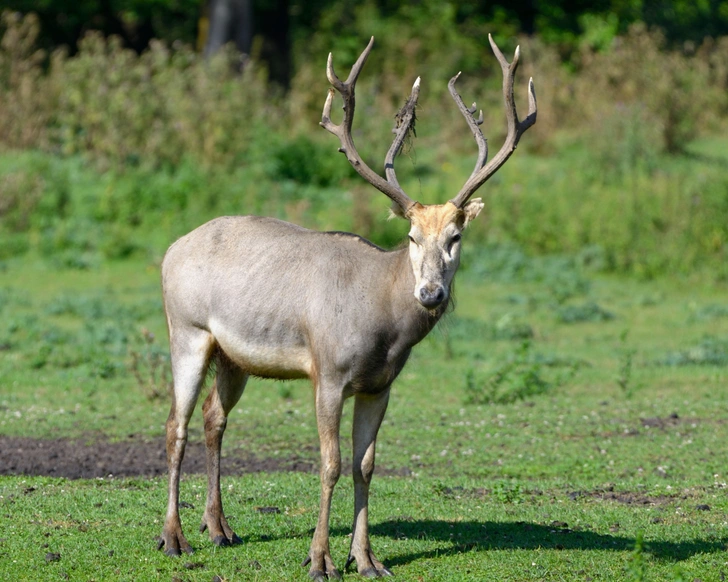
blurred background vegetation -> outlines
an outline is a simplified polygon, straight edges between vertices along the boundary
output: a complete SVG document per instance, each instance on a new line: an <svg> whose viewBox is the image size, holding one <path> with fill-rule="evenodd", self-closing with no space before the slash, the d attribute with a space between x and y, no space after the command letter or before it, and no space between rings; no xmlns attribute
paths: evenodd
<svg viewBox="0 0 728 582"><path fill-rule="evenodd" d="M485 110L484 132L496 150L505 133L499 69L486 40L490 31L504 51L523 50L515 95L524 109L527 78L534 77L539 104L538 124L523 138L518 154L481 190L487 209L470 233L469 260L503 246L529 254L569 254L587 269L649 277L682 272L724 281L728 276L728 1L644 2L640 0L494 2L422 0L417 2L332 0L246 0L250 34L243 55L231 45L215 52L204 50L211 23L210 7L196 0L117 0L70 2L62 0L8 0L0 26L0 262L35 256L58 268L93 269L105 261L144 256L156 264L174 239L217 214L258 213L281 217L313 228L352 230L388 247L403 239L404 221L386 221L387 200L351 172L333 137L317 126L328 86L324 67L329 50L343 76L373 34L377 43L359 82L355 135L361 154L378 169L390 142L393 117L417 75L423 77L417 140L398 162L398 176L411 197L430 204L452 198L471 171L477 148L445 88L449 77L462 70L459 93Z"/></svg>

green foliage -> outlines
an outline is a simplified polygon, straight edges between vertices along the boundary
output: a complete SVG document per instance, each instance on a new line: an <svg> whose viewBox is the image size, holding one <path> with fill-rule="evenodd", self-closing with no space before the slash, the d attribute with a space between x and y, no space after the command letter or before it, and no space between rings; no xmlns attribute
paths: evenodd
<svg viewBox="0 0 728 582"><path fill-rule="evenodd" d="M595 322L610 321L616 317L613 313L601 307L596 303L592 301L588 301L584 303L573 305L566 305L559 308L557 312L557 318L560 322L569 324L583 322Z"/></svg>
<svg viewBox="0 0 728 582"><path fill-rule="evenodd" d="M118 39L91 34L83 40L75 57L55 62L48 78L61 80L56 127L53 133L63 153L88 153L101 160L117 164L178 165L187 155L203 163L231 167L239 161L260 134L271 127L271 122L262 123L268 107L264 75L251 64L240 76L234 69L236 55L223 51L206 64L198 54L186 48L171 50L160 42L153 42L142 56L122 47Z"/></svg>
<svg viewBox="0 0 728 582"><path fill-rule="evenodd" d="M466 402L470 404L510 403L547 392L553 385L542 377L542 367L540 362L531 356L531 340L526 340L521 345L494 373L483 382L476 380L474 370L469 370L466 376Z"/></svg>
<svg viewBox="0 0 728 582"><path fill-rule="evenodd" d="M464 248L466 265L464 269L467 277L481 280L485 279L502 282L538 282L549 294L551 299L560 304L574 297L582 296L589 291L590 283L584 272L588 270L580 265L585 263L580 258L552 254L544 256L530 256L520 245L508 244L481 244Z"/></svg>
<svg viewBox="0 0 728 582"><path fill-rule="evenodd" d="M647 560L645 555L644 540L644 533L641 531L636 534L635 547L629 559L629 562L626 570L630 581L637 582L643 582L646 580L647 570Z"/></svg>
<svg viewBox="0 0 728 582"><path fill-rule="evenodd" d="M620 335L619 361L618 372L616 379L617 383L625 397L630 398L634 395L635 391L639 387L634 383L633 372L633 362L636 350L627 346L627 338L630 330L624 330Z"/></svg>
<svg viewBox="0 0 728 582"><path fill-rule="evenodd" d="M728 339L719 337L710 336L706 336L696 345L682 350L671 352L656 361L657 365L666 366L717 366L721 367L728 366Z"/></svg>
<svg viewBox="0 0 728 582"><path fill-rule="evenodd" d="M5 319L5 324L0 330L0 343L13 350L19 360L34 370L73 370L87 379L108 379L131 372L137 379L140 387L145 393L165 381L169 384L169 371L162 369L168 358L167 352L159 349L149 338L154 336L147 333L137 334L136 327L141 320L159 312L162 303L157 299L129 306L122 303L111 292L103 295L75 294L59 294L45 304L42 309L29 310L18 296L9 295L5 312L14 314ZM131 361L127 364L127 355Z"/></svg>
<svg viewBox="0 0 728 582"><path fill-rule="evenodd" d="M622 156L640 158L662 148L671 153L682 152L705 124L710 122L712 113L725 106L724 87L712 81L712 67L706 55L666 49L665 37L658 31L650 31L643 25L634 25L610 50L601 52L585 51L582 55L577 90L584 101L584 112L590 116L600 140L595 140L597 154L600 141L608 143L619 135L602 134L599 128L600 121L611 116L620 116L629 123L621 127L627 147ZM707 55L711 52L706 43Z"/></svg>
<svg viewBox="0 0 728 582"><path fill-rule="evenodd" d="M495 499L504 504L519 504L524 502L525 498L525 493L521 485L517 482L513 483L500 481L493 488L492 494Z"/></svg>
<svg viewBox="0 0 728 582"><path fill-rule="evenodd" d="M226 213L265 213L316 228L355 231L389 248L404 239L404 223L385 221L384 198L362 183L336 149L337 140L316 126L326 87L323 62L333 48L339 73L344 74L372 32L378 44L358 85L355 137L365 159L377 169L390 136L391 119L416 75L432 81L421 99L420 143L397 162L399 180L412 196L426 203L445 201L468 173L474 148L461 117L444 88L453 71L465 71L459 90L466 100L476 99L484 110L492 144L503 133L500 76L495 59L482 45L485 19L463 17L464 5L427 2L418 7L341 4L322 14L318 31L296 41L297 67L290 94L282 96L267 83L265 72L253 59L238 73L238 56L224 52L207 64L189 47L154 42L141 55L122 47L120 40L88 34L74 56L38 51L38 19L5 13L0 48L0 147L32 149L34 154L7 154L11 162L0 162L0 260L38 251L57 267L96 269L107 260L139 256L157 260L171 240L210 217ZM537 37L521 38L524 74L534 76L539 94L539 122L522 141L523 146L490 183L483 217L467 233L478 252L470 267L471 275L509 280L541 280L559 305L585 294L584 273L597 270L633 273L648 278L671 272L711 271L713 279L728 278L724 257L728 241L728 180L725 174L725 140L705 138L728 120L728 39L718 38L680 51L670 47L661 33L634 25L607 43L613 24L595 7L594 35L565 68L557 51ZM552 256L540 264L532 256ZM338 35L344 23L352 33Z"/></svg>
<svg viewBox="0 0 728 582"><path fill-rule="evenodd" d="M155 335L147 329L143 328L141 334L143 338L143 342L139 348L129 348L129 356L130 360L129 369L136 380L139 388L148 400L153 400L171 397L173 390L173 384L168 350L160 347L156 342Z"/></svg>
<svg viewBox="0 0 728 582"><path fill-rule="evenodd" d="M332 154L332 148L323 145L305 136L301 135L291 139L282 140L277 146L271 148L271 160L268 171L271 180L275 181L284 180L291 180L303 185L311 185L324 188L335 186L343 181L350 173L347 165L340 163L340 159Z"/></svg>

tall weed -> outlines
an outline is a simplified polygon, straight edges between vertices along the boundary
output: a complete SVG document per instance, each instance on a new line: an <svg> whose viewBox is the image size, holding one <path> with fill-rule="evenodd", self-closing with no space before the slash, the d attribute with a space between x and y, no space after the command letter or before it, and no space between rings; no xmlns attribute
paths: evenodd
<svg viewBox="0 0 728 582"><path fill-rule="evenodd" d="M57 86L52 83L51 79L44 71L44 65L47 59L47 54L36 46L40 30L38 18L32 14L25 16L12 12L1 12L0 17L0 118L0 147L28 148L49 147L49 127L54 123L54 114L57 104ZM55 64L60 56L61 52L54 54L52 60Z"/></svg>
<svg viewBox="0 0 728 582"><path fill-rule="evenodd" d="M473 370L467 371L465 389L466 395L465 402L469 404L510 403L545 393L569 381L583 363L544 357L533 353L531 339L525 339L506 361L484 380ZM560 368L556 371L546 374L546 368Z"/></svg>
<svg viewBox="0 0 728 582"><path fill-rule="evenodd" d="M641 123L647 131L655 131L654 139L670 153L683 151L692 139L713 120L713 112L725 106L725 96L720 85L712 80L710 60L696 55L694 50L675 51L667 49L664 35L659 30L649 30L642 24L634 24L625 36L614 38L611 50L605 51L586 50L582 52L575 88L576 93L582 104L580 111L599 126L600 119L613 114L613 108L639 108L643 109Z"/></svg>

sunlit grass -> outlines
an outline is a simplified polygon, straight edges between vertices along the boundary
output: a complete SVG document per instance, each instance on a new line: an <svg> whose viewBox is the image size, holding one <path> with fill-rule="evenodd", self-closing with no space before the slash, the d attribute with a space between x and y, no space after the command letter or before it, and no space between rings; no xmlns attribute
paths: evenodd
<svg viewBox="0 0 728 582"><path fill-rule="evenodd" d="M589 275L560 263L529 259L522 274L507 282L496 270L484 278L476 268L477 254L467 257L458 285L456 310L415 351L397 383L380 434L372 503L372 531L375 550L403 579L426 579L599 580L624 579L638 532L644 532L647 571L655 579L671 579L676 565L686 574L704 579L726 567L722 554L728 535L724 514L728 396L724 392L728 371L723 365L670 363L669 355L694 350L707 337L724 346L724 289L692 278L644 282ZM224 479L226 507L246 545L219 551L195 532L204 499L203 478L186 476L182 495L195 509L182 509L185 526L198 554L173 561L154 551L154 538L161 529L166 486L163 480L125 479L74 482L42 478L2 477L2 577L17 576L29 564L50 576L91 578L180 576L184 579L296 579L306 575L298 565L305 555L317 508L317 476L310 474L281 473ZM169 403L164 399L149 399L130 371L129 351L143 342L142 329L152 330L159 349L167 349L156 267L145 261L126 261L90 271L49 270L42 262L8 262L2 290L0 434L46 438L107 439L162 439ZM265 458L317 460L317 439L310 384L253 380L229 421L224 452ZM500 403L468 404L468 386L484 385L506 360L522 349L522 339L501 335L509 322L520 322L532 331L527 356L546 383L542 392L509 398ZM332 528L334 557L340 565L346 557L352 498L350 479L344 476L337 490ZM614 314L613 318L566 323L558 316L562 306L589 301ZM351 409L345 407L341 448L348 459ZM191 424L191 440L201 441L202 425L198 410ZM258 514L255 506L279 506L281 514ZM632 369L625 379L624 353L631 353ZM108 329L102 340L87 331L96 327ZM554 381L566 369L564 382Z"/></svg>

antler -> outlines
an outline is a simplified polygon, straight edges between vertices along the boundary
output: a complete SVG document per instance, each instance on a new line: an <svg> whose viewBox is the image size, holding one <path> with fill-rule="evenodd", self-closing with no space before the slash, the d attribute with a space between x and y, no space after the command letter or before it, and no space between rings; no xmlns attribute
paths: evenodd
<svg viewBox="0 0 728 582"><path fill-rule="evenodd" d="M355 85L360 72L373 46L374 38L372 37L369 43L353 66L347 79L344 83L336 76L333 66L332 53L328 55L327 70L328 81L334 86L329 91L324 107L320 125L339 138L341 145L339 151L345 154L351 165L364 179L386 195L406 214L416 203L406 195L398 183L394 169L394 158L399 152L409 131L414 130L415 112L420 85L420 77L415 81L408 101L396 116L397 123L393 131L395 138L385 158L385 170L386 180L374 171L362 160L355 147L351 132L355 108ZM330 117L335 88L340 93L344 102L343 108L344 114L341 124L337 125L333 123Z"/></svg>
<svg viewBox="0 0 728 582"><path fill-rule="evenodd" d="M479 153L473 172L456 197L449 201L461 209L476 190L492 176L507 160L515 150L523 133L536 122L537 108L533 78L529 79L529 108L528 115L523 121L519 121L515 105L513 87L515 74L518 64L520 53L520 47L516 48L512 64L508 62L489 34L489 41L493 51L500 63L503 74L503 89L508 131L505 142L494 158L487 164L488 151L487 142L480 129L483 119L481 110L479 119L475 120L474 113L476 108L474 103L471 109L466 107L454 87L460 73L453 77L448 84L448 88L471 130L478 145Z"/></svg>

